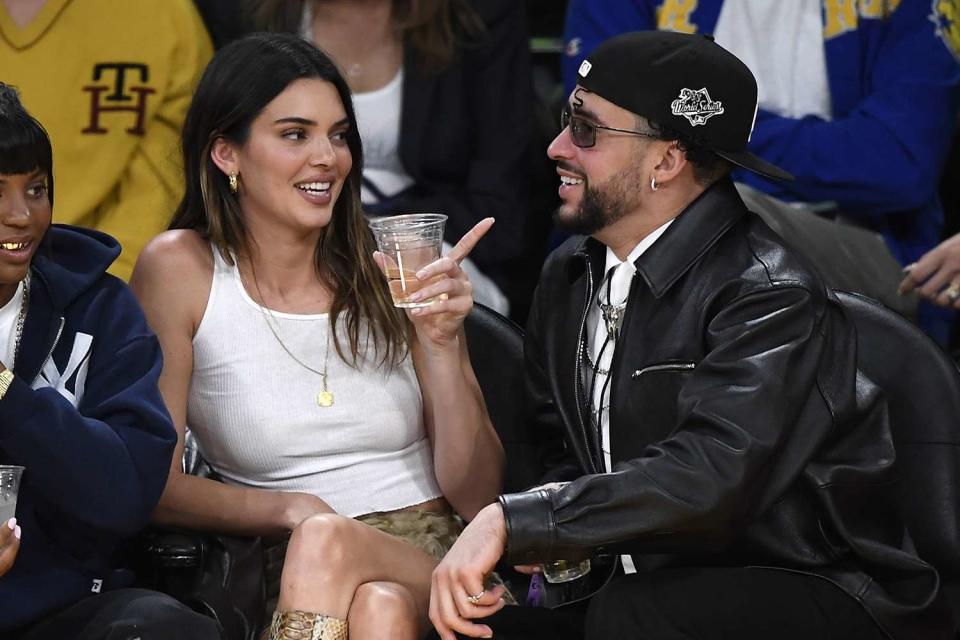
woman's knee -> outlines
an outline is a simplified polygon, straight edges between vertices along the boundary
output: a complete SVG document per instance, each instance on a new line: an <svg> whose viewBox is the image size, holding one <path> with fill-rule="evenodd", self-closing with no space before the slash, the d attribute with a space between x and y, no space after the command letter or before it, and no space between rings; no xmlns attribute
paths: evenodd
<svg viewBox="0 0 960 640"><path fill-rule="evenodd" d="M417 628L419 615L415 598L407 588L400 584L388 582L370 582L359 585L350 608L349 616L351 627L377 625L380 629L389 628L395 633L405 628L414 633ZM403 633L398 633L397 637L402 637Z"/></svg>
<svg viewBox="0 0 960 640"><path fill-rule="evenodd" d="M312 570L336 568L350 563L350 529L355 523L350 519L334 514L319 514L308 518L294 529L287 548L285 565L292 561L303 568Z"/></svg>

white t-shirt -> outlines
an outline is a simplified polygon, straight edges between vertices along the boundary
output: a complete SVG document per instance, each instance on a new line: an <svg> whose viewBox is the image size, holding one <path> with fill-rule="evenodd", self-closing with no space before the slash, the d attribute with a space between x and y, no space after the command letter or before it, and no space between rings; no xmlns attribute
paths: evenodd
<svg viewBox="0 0 960 640"><path fill-rule="evenodd" d="M724 0L714 33L715 41L735 55L749 67L757 79L759 106L778 115L794 118L812 115L831 120L832 106L824 49L822 7L822 0Z"/></svg>
<svg viewBox="0 0 960 640"><path fill-rule="evenodd" d="M16 327L24 296L24 283L20 282L14 295L0 310L0 361L9 369L13 369L16 340Z"/></svg>
<svg viewBox="0 0 960 640"><path fill-rule="evenodd" d="M353 99L358 127L363 146L364 163L363 172L364 184L361 191L361 200L365 205L376 204L381 196L389 198L410 187L414 182L404 168L399 155L403 79L404 72L402 67L397 75L386 86L373 91L353 94Z"/></svg>

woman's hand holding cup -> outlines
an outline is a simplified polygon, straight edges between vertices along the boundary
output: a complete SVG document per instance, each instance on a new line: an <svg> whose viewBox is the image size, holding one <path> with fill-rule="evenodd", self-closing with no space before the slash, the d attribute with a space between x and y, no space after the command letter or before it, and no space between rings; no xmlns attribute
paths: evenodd
<svg viewBox="0 0 960 640"><path fill-rule="evenodd" d="M447 255L432 262L418 270L415 276L420 283L428 283L407 298L412 303L432 301L424 306L408 308L408 313L424 346L441 348L455 342L462 327L464 319L473 307L472 286L466 273L460 266L461 261L466 258L483 236L487 233L494 223L494 218L486 218L478 223L460 239ZM374 258L383 268L384 256L379 252Z"/></svg>

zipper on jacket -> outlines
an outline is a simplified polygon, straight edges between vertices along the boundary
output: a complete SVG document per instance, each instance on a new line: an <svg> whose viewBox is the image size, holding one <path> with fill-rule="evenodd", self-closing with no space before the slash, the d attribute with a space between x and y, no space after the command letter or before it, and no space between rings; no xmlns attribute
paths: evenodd
<svg viewBox="0 0 960 640"><path fill-rule="evenodd" d="M631 375L632 378L636 378L645 373L660 371L675 370L679 371L692 370L696 367L696 363L664 363L662 364L651 365L635 371Z"/></svg>
<svg viewBox="0 0 960 640"><path fill-rule="evenodd" d="M588 279L586 302L583 309L578 337L576 362L574 376L574 387L575 399L578 411L578 417L592 473L599 473L593 455L593 449L590 443L586 426L584 422L583 411L584 405L581 396L581 377L584 341L586 322L593 295L593 284L592 267L589 258L585 256L586 270Z"/></svg>
<svg viewBox="0 0 960 640"><path fill-rule="evenodd" d="M61 316L59 322L59 326L54 340L45 358L41 361L39 370L34 378L31 382L31 387L36 380L42 374L43 368L52 355L60 340L65 324L65 316Z"/></svg>

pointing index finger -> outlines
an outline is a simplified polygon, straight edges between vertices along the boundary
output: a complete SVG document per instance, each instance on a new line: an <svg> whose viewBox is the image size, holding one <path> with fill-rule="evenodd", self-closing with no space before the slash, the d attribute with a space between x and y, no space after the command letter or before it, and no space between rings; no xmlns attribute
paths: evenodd
<svg viewBox="0 0 960 640"><path fill-rule="evenodd" d="M469 231L463 236L447 255L458 263L468 256L482 237L487 233L494 223L494 218L489 217L480 221Z"/></svg>

